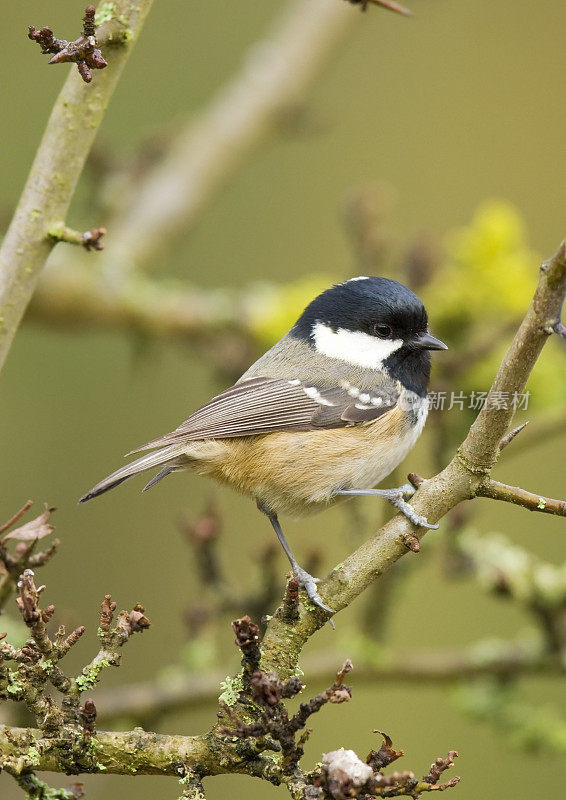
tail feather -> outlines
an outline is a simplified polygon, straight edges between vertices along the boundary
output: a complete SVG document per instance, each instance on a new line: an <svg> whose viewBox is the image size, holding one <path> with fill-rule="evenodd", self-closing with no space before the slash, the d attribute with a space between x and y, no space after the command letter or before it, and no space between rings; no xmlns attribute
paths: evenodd
<svg viewBox="0 0 566 800"><path fill-rule="evenodd" d="M165 465L155 477L145 486L144 490L149 488L171 472L182 467L182 458L186 445L177 443L160 449L143 456L113 472L97 484L88 492L80 498L79 502L83 503L108 491L132 477L155 467Z"/></svg>

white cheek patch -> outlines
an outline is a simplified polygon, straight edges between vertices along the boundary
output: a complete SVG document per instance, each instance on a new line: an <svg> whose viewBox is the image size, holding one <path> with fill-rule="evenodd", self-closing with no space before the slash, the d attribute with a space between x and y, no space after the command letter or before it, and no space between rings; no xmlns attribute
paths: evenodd
<svg viewBox="0 0 566 800"><path fill-rule="evenodd" d="M404 344L400 339L392 340L383 340L360 331L352 331L345 329L334 331L327 325L316 321L312 331L312 336L316 350L320 353L332 358L339 359L356 366L373 369L379 369L387 358Z"/></svg>

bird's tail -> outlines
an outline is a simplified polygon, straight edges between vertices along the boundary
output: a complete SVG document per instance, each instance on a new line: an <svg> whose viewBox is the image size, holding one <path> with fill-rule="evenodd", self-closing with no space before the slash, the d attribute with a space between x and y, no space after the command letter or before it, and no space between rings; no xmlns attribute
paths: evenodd
<svg viewBox="0 0 566 800"><path fill-rule="evenodd" d="M83 503L117 486L132 477L153 468L161 466L161 470L144 487L143 491L151 487L168 474L183 468L188 460L185 454L186 444L177 444L168 445L143 456L115 471L98 483L88 492L80 498L79 502Z"/></svg>

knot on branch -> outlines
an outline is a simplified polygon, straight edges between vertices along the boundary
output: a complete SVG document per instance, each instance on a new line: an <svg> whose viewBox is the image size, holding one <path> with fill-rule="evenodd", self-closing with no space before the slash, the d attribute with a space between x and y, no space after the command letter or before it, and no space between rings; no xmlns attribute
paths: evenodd
<svg viewBox="0 0 566 800"><path fill-rule="evenodd" d="M28 37L40 45L42 54L54 54L48 64L73 62L77 64L78 71L83 81L90 83L92 79L91 70L104 68L108 65L97 45L95 34L95 9L94 5L88 5L85 10L82 35L74 41L69 41L55 37L52 30L47 26L38 30L33 26L29 26Z"/></svg>

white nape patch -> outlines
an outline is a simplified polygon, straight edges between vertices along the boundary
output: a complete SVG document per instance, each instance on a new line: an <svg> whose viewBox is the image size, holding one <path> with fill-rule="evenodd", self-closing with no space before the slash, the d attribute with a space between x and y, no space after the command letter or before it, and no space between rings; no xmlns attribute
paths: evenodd
<svg viewBox="0 0 566 800"><path fill-rule="evenodd" d="M343 283L355 282L365 280L369 280L369 277L367 276L358 276L347 280Z"/></svg>
<svg viewBox="0 0 566 800"><path fill-rule="evenodd" d="M391 340L384 340L359 331L352 331L340 328L335 332L327 325L321 322L316 322L313 327L312 336L317 351L329 357L342 360L352 365L373 369L380 369L383 363L390 355L401 347L403 343L401 339Z"/></svg>

